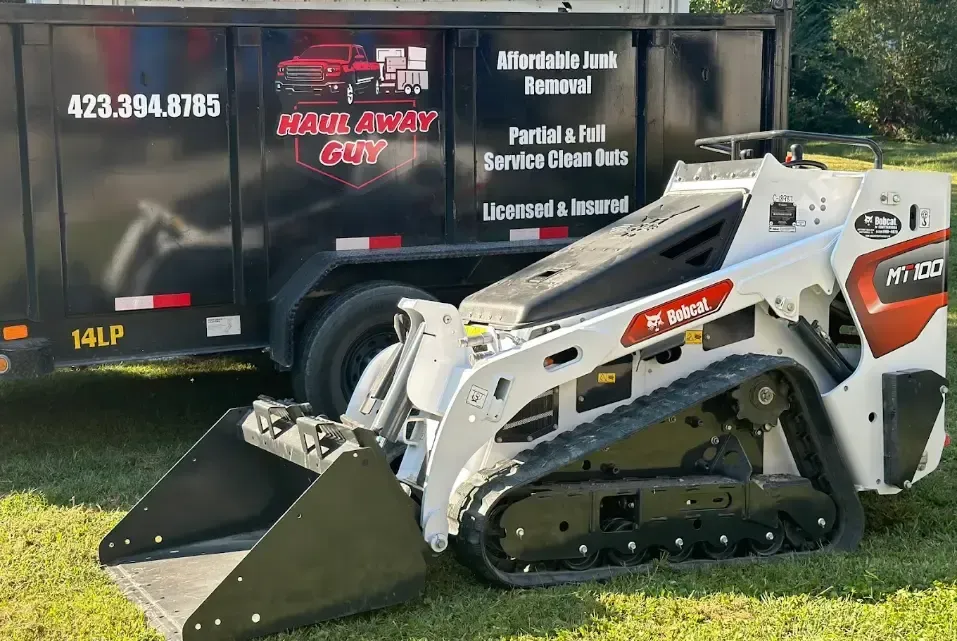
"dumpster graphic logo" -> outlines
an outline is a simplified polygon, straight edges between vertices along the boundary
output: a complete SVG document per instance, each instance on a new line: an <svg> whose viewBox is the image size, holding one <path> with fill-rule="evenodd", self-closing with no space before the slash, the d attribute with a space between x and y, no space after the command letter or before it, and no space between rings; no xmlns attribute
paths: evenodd
<svg viewBox="0 0 957 641"><path fill-rule="evenodd" d="M369 60L365 48L354 44L319 44L307 48L299 55L278 64L275 87L283 106L277 125L276 136L295 138L294 147L296 164L356 189L360 189L414 161L417 153L418 136L437 127L438 112L416 109L416 97L429 88L425 49L421 47L376 48L375 61Z"/></svg>
<svg viewBox="0 0 957 641"><path fill-rule="evenodd" d="M292 59L278 63L275 89L283 97L333 100L342 104L353 105L357 100L392 94L419 95L429 87L426 48L412 46L375 49L375 61L369 60L364 47L352 44L320 44L309 47Z"/></svg>
<svg viewBox="0 0 957 641"><path fill-rule="evenodd" d="M296 162L300 165L357 189L361 188L413 161L416 156L417 139L415 134L429 132L438 118L438 112L409 109L404 111L362 111L354 125L350 124L354 114L347 112L320 113L301 110L280 115L276 133L280 136L296 136L295 147ZM379 107L394 106L393 101L378 103ZM299 108L313 106L309 103L300 103ZM403 135L411 141L395 140Z"/></svg>

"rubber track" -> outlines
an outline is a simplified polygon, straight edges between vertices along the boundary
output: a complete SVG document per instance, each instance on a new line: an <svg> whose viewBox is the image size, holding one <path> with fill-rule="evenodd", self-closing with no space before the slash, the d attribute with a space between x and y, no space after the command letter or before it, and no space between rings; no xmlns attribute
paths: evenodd
<svg viewBox="0 0 957 641"><path fill-rule="evenodd" d="M459 560L481 577L498 584L515 587L537 587L596 580L606 580L616 576L650 570L653 561L630 567L608 566L579 571L572 570L506 573L491 565L486 556L483 540L492 508L504 497L593 452L611 445L708 399L729 392L751 378L775 370L784 375L789 385L791 406L781 417L781 422L800 473L835 501L839 522L830 532L831 538L823 550L783 552L771 557L737 557L724 560L691 560L667 564L671 567L692 568L707 565L765 561L777 558L790 558L834 550L853 550L863 534L863 511L854 485L842 457L817 387L809 372L791 358L754 354L731 356L597 418L474 474L453 493L448 515L460 525L454 544Z"/></svg>

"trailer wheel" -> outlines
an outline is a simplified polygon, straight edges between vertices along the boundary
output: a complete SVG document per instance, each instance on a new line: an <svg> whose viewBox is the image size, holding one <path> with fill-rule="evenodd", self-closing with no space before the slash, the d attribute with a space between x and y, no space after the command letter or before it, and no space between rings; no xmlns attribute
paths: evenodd
<svg viewBox="0 0 957 641"><path fill-rule="evenodd" d="M316 412L336 419L345 412L351 395L364 369L379 352L397 341L393 325L393 320L399 300L404 297L436 300L433 296L422 290L396 282L378 281L355 286L334 296L306 326L293 372L294 390L298 399L308 401Z"/></svg>

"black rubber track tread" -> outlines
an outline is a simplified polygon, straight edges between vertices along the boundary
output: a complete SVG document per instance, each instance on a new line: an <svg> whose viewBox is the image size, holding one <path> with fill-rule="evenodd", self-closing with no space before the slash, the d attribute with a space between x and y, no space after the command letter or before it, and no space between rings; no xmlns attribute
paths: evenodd
<svg viewBox="0 0 957 641"><path fill-rule="evenodd" d="M653 561L630 567L600 567L582 571L504 572L491 565L485 554L484 537L491 511L501 499L592 452L597 451L710 398L730 391L750 378L773 371L783 374L790 387L790 408L781 417L781 423L800 473L811 481L815 488L831 496L838 510L838 521L825 548L816 551L786 552L768 557L739 557L722 560L693 560L666 564L670 567L687 569L718 564L759 562L856 548L863 534L864 514L857 492L841 454L816 384L807 369L788 357L753 354L733 355L582 425L473 475L454 492L449 508L449 516L458 522L459 532L452 542L460 561L481 577L494 583L512 587L536 587L609 579L620 575L645 572L655 566Z"/></svg>

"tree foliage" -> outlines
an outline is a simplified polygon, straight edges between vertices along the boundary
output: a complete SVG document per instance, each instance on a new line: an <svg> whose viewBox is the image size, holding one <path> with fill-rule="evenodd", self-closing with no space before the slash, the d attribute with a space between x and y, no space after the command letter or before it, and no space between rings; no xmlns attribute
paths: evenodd
<svg viewBox="0 0 957 641"><path fill-rule="evenodd" d="M797 129L846 133L863 133L867 129L849 108L839 86L834 80L833 70L841 67L845 54L834 44L832 23L836 13L854 5L855 0L796 0L792 39L791 100L789 114L790 124Z"/></svg>
<svg viewBox="0 0 957 641"><path fill-rule="evenodd" d="M953 61L957 44L957 0L796 0L792 53L790 121L795 128L846 133L875 132L904 139L939 139L957 134L957 65ZM755 11L765 8L768 3L761 0L691 0L692 11L708 13Z"/></svg>
<svg viewBox="0 0 957 641"><path fill-rule="evenodd" d="M951 136L957 131L957 65L953 62L957 43L957 0L858 0L855 6L836 15L833 22L835 44L846 52L844 63L830 70L847 107L880 133L901 138L939 138Z"/></svg>

